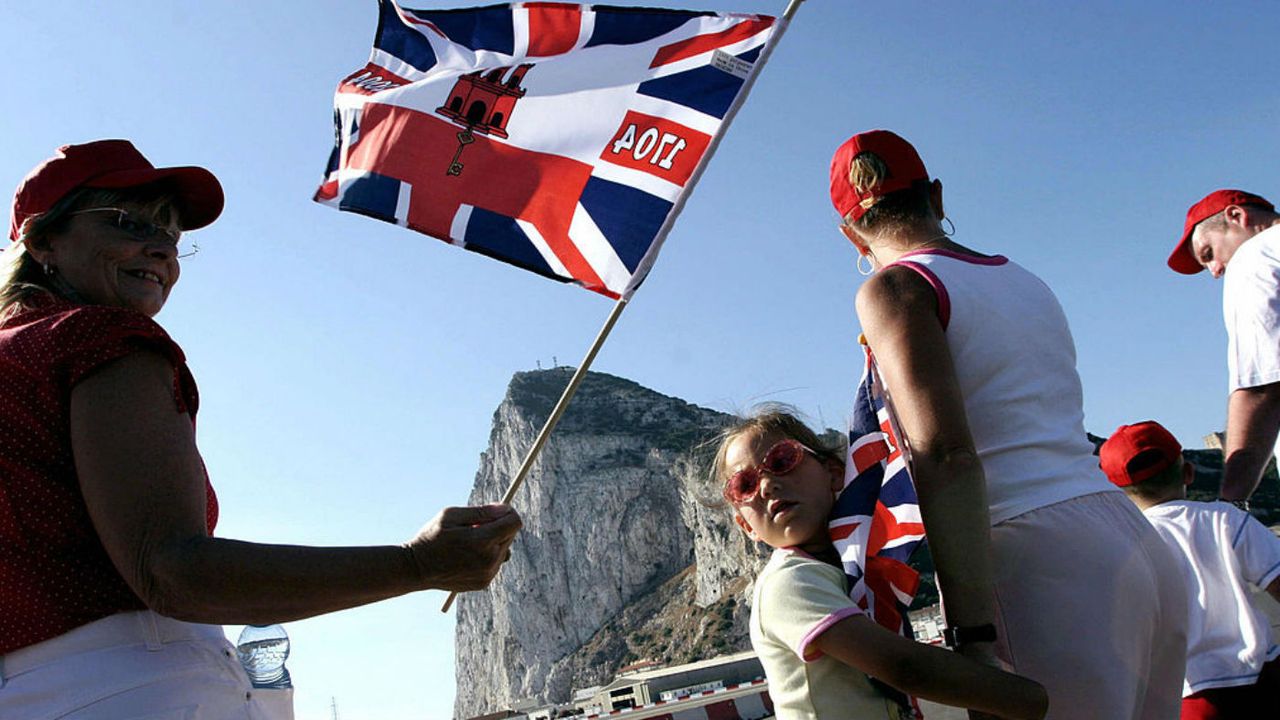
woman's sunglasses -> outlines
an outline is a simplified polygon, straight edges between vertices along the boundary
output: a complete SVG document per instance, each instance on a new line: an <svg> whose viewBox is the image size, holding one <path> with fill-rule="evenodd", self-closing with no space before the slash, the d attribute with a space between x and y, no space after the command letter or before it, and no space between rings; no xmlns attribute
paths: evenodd
<svg viewBox="0 0 1280 720"><path fill-rule="evenodd" d="M800 465L806 453L817 457L815 452L794 439L784 439L773 445L766 453L762 461L757 465L741 469L731 475L725 484L723 492L725 498L733 504L743 504L751 501L759 491L762 472L775 476L786 475Z"/></svg>
<svg viewBox="0 0 1280 720"><path fill-rule="evenodd" d="M98 207L76 211L68 214L73 215L100 212L109 212L114 214L108 217L111 225L130 237L134 241L143 243L154 242L164 242L178 248L178 258L186 258L197 253L200 249L192 243L185 243L180 232L141 219L124 209L113 207Z"/></svg>

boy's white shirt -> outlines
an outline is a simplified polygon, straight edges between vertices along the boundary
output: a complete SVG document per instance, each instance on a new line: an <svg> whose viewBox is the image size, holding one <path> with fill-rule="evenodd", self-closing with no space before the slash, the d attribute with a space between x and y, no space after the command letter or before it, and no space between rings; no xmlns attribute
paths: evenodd
<svg viewBox="0 0 1280 720"><path fill-rule="evenodd" d="M1247 685L1254 683L1262 665L1280 655L1280 648L1271 634L1268 618L1251 603L1249 584L1264 588L1280 575L1280 539L1249 514L1227 503L1173 500L1150 507L1142 511L1168 545L1176 549L1185 569L1191 615L1188 630L1188 655L1183 697L1206 689Z"/></svg>

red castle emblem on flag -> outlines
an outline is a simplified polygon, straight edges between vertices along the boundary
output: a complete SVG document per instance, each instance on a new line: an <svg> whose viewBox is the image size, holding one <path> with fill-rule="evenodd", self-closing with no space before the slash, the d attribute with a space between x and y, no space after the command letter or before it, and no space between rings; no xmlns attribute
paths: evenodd
<svg viewBox="0 0 1280 720"><path fill-rule="evenodd" d="M449 100L435 112L464 127L457 135L459 146L445 174L455 176L460 175L464 166L460 159L465 147L475 141L475 132L505 139L509 137L506 127L518 101L526 94L526 89L520 85L528 71L535 66L531 63L517 65L507 77L508 67L502 67L487 71L478 70L459 77L449 95Z"/></svg>

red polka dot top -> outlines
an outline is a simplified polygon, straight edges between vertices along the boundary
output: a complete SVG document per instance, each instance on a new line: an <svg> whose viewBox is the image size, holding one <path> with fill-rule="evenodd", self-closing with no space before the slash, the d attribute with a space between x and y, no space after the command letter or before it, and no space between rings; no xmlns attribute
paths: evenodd
<svg viewBox="0 0 1280 720"><path fill-rule="evenodd" d="M70 435L70 401L72 388L96 369L125 355L143 350L161 353L174 367L173 396L177 411L189 414L194 422L198 401L196 386L182 352L162 328L145 315L121 308L75 304L45 295L0 323L0 594L0 654L22 648L115 613L146 608L115 569L94 530L76 478ZM212 535L218 512L216 497L206 476L207 529Z"/></svg>

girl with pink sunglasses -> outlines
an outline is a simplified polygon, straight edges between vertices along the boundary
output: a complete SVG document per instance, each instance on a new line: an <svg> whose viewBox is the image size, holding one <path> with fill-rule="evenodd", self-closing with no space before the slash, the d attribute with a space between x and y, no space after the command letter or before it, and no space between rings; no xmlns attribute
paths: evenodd
<svg viewBox="0 0 1280 720"><path fill-rule="evenodd" d="M806 425L786 411L768 410L722 432L711 476L733 509L735 522L752 538L775 548L771 559L756 579L750 625L751 642L765 669L777 718L882 718L888 720L914 717L914 712L878 689L871 676L909 695L1006 717L1037 719L1044 716L1047 701L1044 689L1033 681L897 635L872 621L850 598L843 569L827 533L827 520L844 479L843 453L828 448Z"/></svg>

